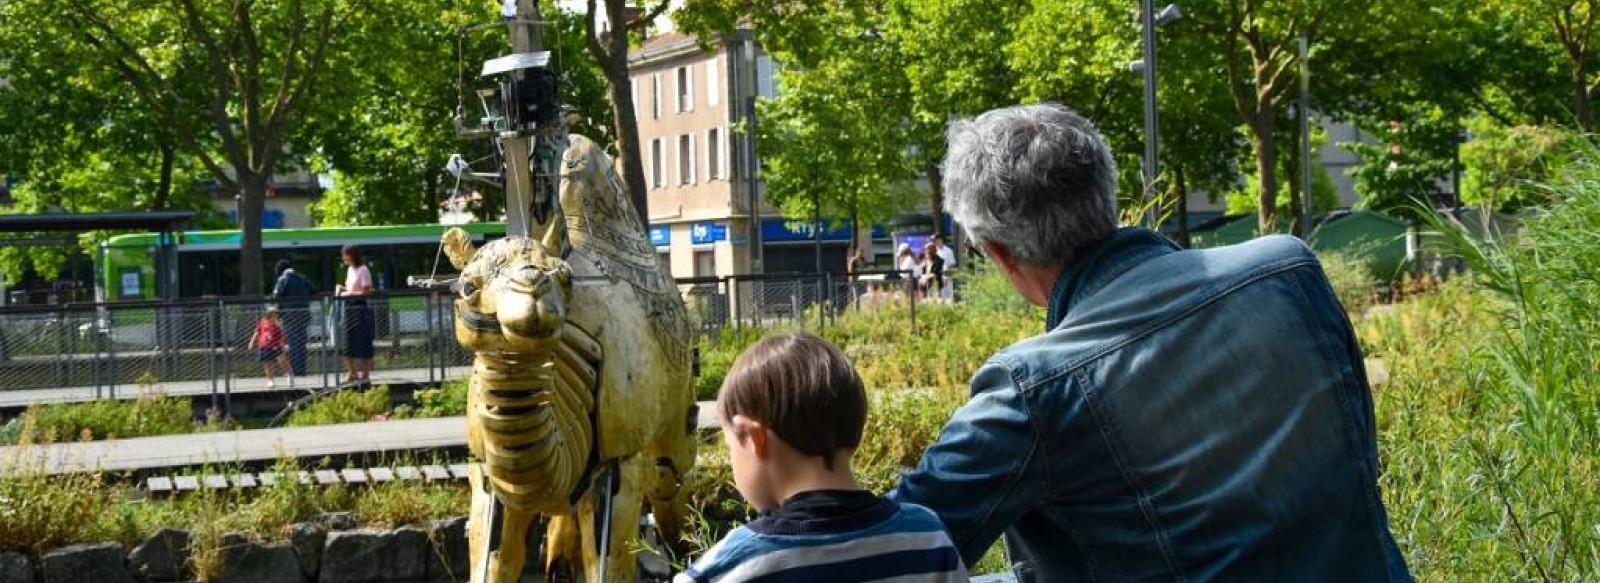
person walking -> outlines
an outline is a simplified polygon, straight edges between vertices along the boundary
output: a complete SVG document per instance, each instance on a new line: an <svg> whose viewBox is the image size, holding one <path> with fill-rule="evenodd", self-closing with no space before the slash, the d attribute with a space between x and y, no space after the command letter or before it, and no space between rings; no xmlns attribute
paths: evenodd
<svg viewBox="0 0 1600 583"><path fill-rule="evenodd" d="M971 396L889 497L933 509L968 563L973 565L1003 534L1014 573L1022 583L1041 581L1332 582L1410 582L1411 576L1392 534L1378 485L1378 450L1372 396L1356 336L1314 253L1296 238L1273 235L1231 247L1186 251L1149 229L1118 227L1115 157L1094 125L1064 106L1046 103L1005 108L951 123L942 182L948 209L1021 297L1048 310L1043 333L1005 348L980 367L971 381Z"/></svg>
<svg viewBox="0 0 1600 583"><path fill-rule="evenodd" d="M341 250L341 259L347 267L345 283L335 288L335 294L343 300L343 322L345 337L342 347L347 374L346 383L370 383L374 354L374 316L367 299L374 292L373 279L359 248L354 245L345 245Z"/></svg>
<svg viewBox="0 0 1600 583"><path fill-rule="evenodd" d="M295 375L285 354L285 333L279 321L279 311L275 308L269 307L258 321L254 333L251 338L248 349L256 352L256 360L263 366L263 373L269 387L275 387L274 363L287 376L288 386L292 388L295 384Z"/></svg>
<svg viewBox="0 0 1600 583"><path fill-rule="evenodd" d="M285 334L287 357L294 375L305 376L307 367L307 333L311 315L309 305L310 299L316 294L316 289L309 279L295 270L289 260L285 259L277 262L275 267L278 274L271 297L277 303L281 313L282 325Z"/></svg>

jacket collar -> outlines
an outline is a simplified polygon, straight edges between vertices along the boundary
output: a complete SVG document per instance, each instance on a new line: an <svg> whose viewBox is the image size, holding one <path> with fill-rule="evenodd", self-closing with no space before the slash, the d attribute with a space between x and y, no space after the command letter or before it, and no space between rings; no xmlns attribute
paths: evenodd
<svg viewBox="0 0 1600 583"><path fill-rule="evenodd" d="M1179 247L1161 235L1144 228L1129 227L1119 229L1085 249L1078 260L1063 269L1052 290L1047 317L1047 331L1055 329L1065 318L1072 307L1130 269L1147 260L1178 251Z"/></svg>

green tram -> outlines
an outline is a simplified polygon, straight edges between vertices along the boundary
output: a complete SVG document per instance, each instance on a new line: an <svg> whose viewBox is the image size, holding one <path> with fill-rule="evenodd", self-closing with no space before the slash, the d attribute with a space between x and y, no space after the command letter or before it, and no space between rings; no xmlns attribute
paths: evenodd
<svg viewBox="0 0 1600 583"><path fill-rule="evenodd" d="M263 230L264 295L270 292L277 275L271 270L278 260L287 259L323 293L332 293L335 284L342 283L345 269L338 253L345 244L359 245L372 273L375 286L381 290L404 290L408 277L432 274L437 260L443 272L455 271L438 254L440 237L449 226L435 224L369 227L331 227ZM177 234L178 297L182 299L236 296L238 292L241 233L237 230L181 232ZM158 234L152 233L117 235L102 243L96 295L102 301L158 300L157 277ZM504 223L474 223L460 226L479 243L505 236Z"/></svg>

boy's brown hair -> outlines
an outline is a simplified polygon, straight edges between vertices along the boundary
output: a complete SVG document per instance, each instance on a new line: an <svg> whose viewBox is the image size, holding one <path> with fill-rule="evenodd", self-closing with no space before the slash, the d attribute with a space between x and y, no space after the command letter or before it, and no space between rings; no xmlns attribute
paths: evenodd
<svg viewBox="0 0 1600 583"><path fill-rule="evenodd" d="M860 444L867 413L867 402L863 383L849 360L837 347L812 334L796 333L768 337L750 347L737 358L720 388L717 401L721 418L725 424L736 415L744 415L762 423L787 444L804 454L823 457L826 469L833 470L833 456L841 449L854 449Z"/></svg>

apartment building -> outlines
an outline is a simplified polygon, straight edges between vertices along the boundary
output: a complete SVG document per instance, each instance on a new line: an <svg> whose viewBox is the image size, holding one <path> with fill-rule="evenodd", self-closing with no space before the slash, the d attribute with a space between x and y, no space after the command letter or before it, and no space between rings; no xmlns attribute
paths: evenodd
<svg viewBox="0 0 1600 583"><path fill-rule="evenodd" d="M764 203L764 186L750 170L758 166L758 149L738 130L750 121L755 97L775 97L777 90L772 59L761 50L748 30L740 30L706 51L694 36L676 32L663 33L647 39L630 53L630 72L641 140L641 156L646 178L650 237L676 277L703 277L765 272L813 271L816 267L816 242L809 225L788 220ZM849 244L850 229L825 229L822 234L823 270L842 271Z"/></svg>

